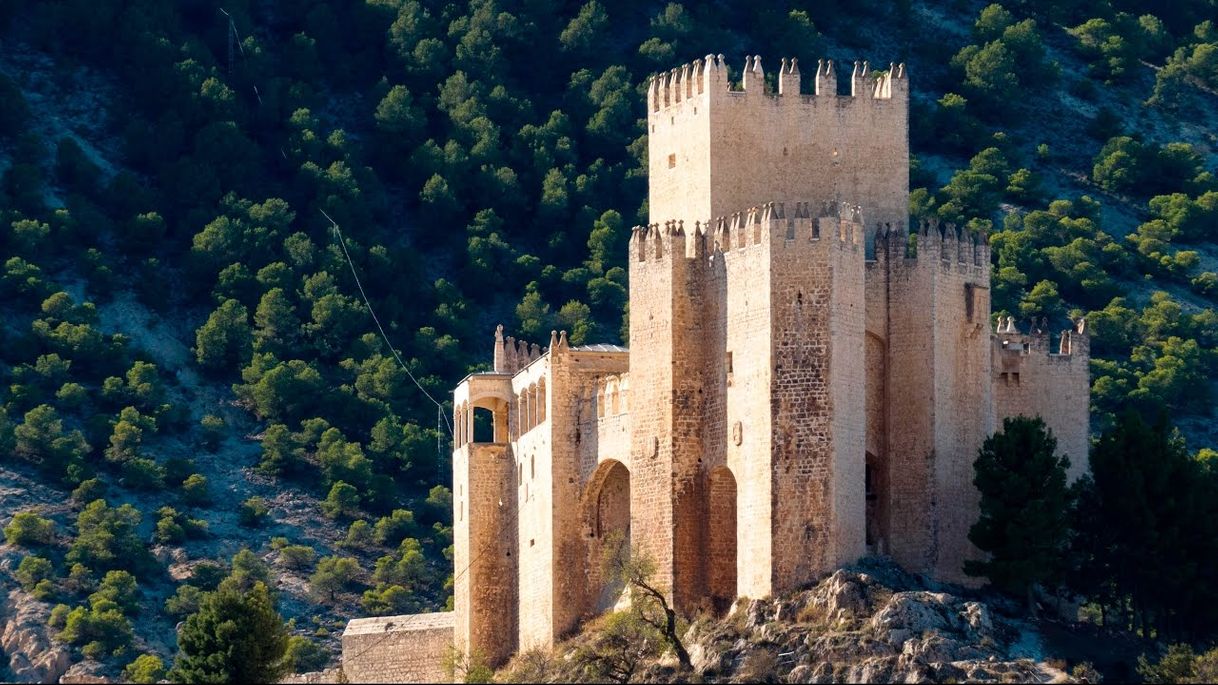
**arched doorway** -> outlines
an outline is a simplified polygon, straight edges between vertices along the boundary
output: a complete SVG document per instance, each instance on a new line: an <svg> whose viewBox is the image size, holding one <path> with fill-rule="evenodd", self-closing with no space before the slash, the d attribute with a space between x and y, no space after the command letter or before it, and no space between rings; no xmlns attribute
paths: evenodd
<svg viewBox="0 0 1218 685"><path fill-rule="evenodd" d="M737 486L735 478L727 467L719 467L711 472L709 480L708 522L709 526L708 582L711 599L716 612L722 613L728 609L737 596Z"/></svg>
<svg viewBox="0 0 1218 685"><path fill-rule="evenodd" d="M868 554L888 554L888 470L885 460L867 451L865 465L865 541Z"/></svg>
<svg viewBox="0 0 1218 685"><path fill-rule="evenodd" d="M585 493L585 522L588 538L588 560L592 609L597 614L613 608L620 597L623 589L622 584L611 582L605 578L603 572L606 555L616 553L630 553L631 537L630 472L622 463L615 460L607 460L598 466Z"/></svg>

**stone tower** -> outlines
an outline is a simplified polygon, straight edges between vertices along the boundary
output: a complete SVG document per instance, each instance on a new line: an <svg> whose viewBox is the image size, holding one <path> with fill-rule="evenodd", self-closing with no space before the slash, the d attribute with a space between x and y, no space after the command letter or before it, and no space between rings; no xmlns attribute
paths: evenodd
<svg viewBox="0 0 1218 685"><path fill-rule="evenodd" d="M546 348L494 334L494 371L467 376L454 390L454 646L496 664L518 649L551 646L590 616L614 607L622 591L603 579L600 560L609 542L623 537L655 561L656 578L679 610L725 609L739 596L761 597L790 591L866 554L887 554L910 570L961 582L963 561L979 555L966 538L978 509L971 467L980 445L1006 415L1042 415L1079 475L1086 463L1089 405L1088 336L1081 322L1064 333L1053 350L1043 321L1021 334L1009 320L990 328L990 250L985 238L937 223L908 228L908 84L903 65L874 73L865 62L853 66L847 95L838 95L836 66L821 61L805 95L795 60L779 63L776 92L768 91L760 57L746 58L741 83L730 84L722 56L710 56L653 78L648 90L650 223L632 230L629 242L630 345L568 345L565 334L553 333Z"/></svg>
<svg viewBox="0 0 1218 685"><path fill-rule="evenodd" d="M848 96L838 96L834 64L819 63L809 95L801 93L801 73L796 60L780 62L777 94L768 90L760 57L747 57L739 89L730 84L722 57L712 55L653 79L648 97L650 227L636 232L631 244L631 375L636 399L632 443L635 464L657 444L656 458L641 468L674 474L656 517L643 517L662 531L645 538L658 546L650 550L673 575L674 600L683 608L745 594L760 596L791 588L864 553L865 395L860 380L864 372L865 256L870 241L862 217L903 223L908 202L908 90L902 66L876 76L866 64L855 64ZM636 413L643 407L658 414L645 418Z"/></svg>
<svg viewBox="0 0 1218 685"><path fill-rule="evenodd" d="M648 91L649 207L652 224L676 219L691 222L731 214L768 201L790 203L811 201L858 204L869 228L878 223L906 222L908 211L908 84L903 65L892 65L882 74L873 73L867 63L854 63L847 96L838 96L837 66L829 61L818 62L809 94L803 94L799 61L783 59L778 66L778 93L769 92L761 57L746 57L740 85L730 84L723 56L708 56L653 78Z"/></svg>

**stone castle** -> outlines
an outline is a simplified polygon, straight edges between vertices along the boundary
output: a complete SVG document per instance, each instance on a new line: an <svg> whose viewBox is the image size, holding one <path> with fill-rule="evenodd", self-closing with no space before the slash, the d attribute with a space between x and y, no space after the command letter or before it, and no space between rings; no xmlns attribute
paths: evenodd
<svg viewBox="0 0 1218 685"><path fill-rule="evenodd" d="M866 554L887 554L906 568L947 580L963 581L962 561L979 555L966 538L978 512L972 465L982 441L1009 415L1040 415L1052 429L1076 476L1086 467L1089 416L1088 337L1081 323L1051 341L1042 323L1021 334L1009 318L991 327L989 248L985 238L933 223L908 230L908 81L902 64L880 73L855 63L846 95L839 95L835 65L822 61L804 95L797 62L783 60L771 93L759 58L746 58L741 83L731 84L723 56L709 56L652 79L648 93L650 225L634 229L629 242L629 346L568 344L565 334L552 335L547 348L495 334L493 371L468 376L454 389L454 613L445 626L458 650L499 663L517 650L552 644L618 599L598 575L603 546L612 535L623 535L656 561L658 581L681 611L727 607L738 596L763 597L792 590Z"/></svg>

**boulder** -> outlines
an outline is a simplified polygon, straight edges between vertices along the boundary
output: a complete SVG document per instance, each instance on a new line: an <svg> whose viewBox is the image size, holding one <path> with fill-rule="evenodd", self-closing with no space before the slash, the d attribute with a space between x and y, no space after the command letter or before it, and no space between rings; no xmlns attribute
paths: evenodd
<svg viewBox="0 0 1218 685"><path fill-rule="evenodd" d="M869 619L868 626L874 633L892 644L902 643L913 635L919 635L928 631L956 630L957 621L949 607L956 600L951 595L924 591L896 592L881 609Z"/></svg>
<svg viewBox="0 0 1218 685"><path fill-rule="evenodd" d="M829 626L839 626L848 625L867 612L867 595L862 582L867 577L839 569L805 595L805 606L813 608Z"/></svg>
<svg viewBox="0 0 1218 685"><path fill-rule="evenodd" d="M747 606L745 627L751 629L761 625L767 621L768 608L768 603L763 600L756 599L750 601Z"/></svg>

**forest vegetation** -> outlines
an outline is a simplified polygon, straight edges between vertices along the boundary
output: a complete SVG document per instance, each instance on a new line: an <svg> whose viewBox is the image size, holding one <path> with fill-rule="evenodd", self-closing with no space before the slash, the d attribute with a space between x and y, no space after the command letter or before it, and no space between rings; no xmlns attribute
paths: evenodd
<svg viewBox="0 0 1218 685"><path fill-rule="evenodd" d="M1085 316L1092 333L1093 475L1074 488L1052 487L1052 514L1033 518L1050 535L1048 575L1003 566L1013 542L979 522L975 540L995 556L979 573L1015 594L1050 585L1083 592L1097 624L1159 640L1204 643L1218 630L1216 370L1218 362L1218 9L1213 0L1003 0L699 3L581 0L49 0L0 2L0 469L36 480L58 499L0 503L11 581L47 607L53 638L104 672L134 681L264 678L326 665L346 618L442 609L451 604L452 554L448 390L464 374L487 368L494 324L537 343L564 328L573 344L625 341L628 325L625 242L631 225L646 222L645 86L649 75L712 52L727 54L730 78L738 79L744 56L908 63L911 82L911 221L936 217L990 235L994 314L1061 328ZM1010 426L979 457L977 476L1056 484L1051 438ZM205 655L227 649L206 626L236 615L265 638L237 663L218 664ZM1001 466L1007 438L1038 455L1033 472ZM368 314L356 273L390 343Z"/></svg>

